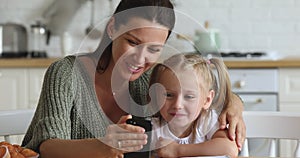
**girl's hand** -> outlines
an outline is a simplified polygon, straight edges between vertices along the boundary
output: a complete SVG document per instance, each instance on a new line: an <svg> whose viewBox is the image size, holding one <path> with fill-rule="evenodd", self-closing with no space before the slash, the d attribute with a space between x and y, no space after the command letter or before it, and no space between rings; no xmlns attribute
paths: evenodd
<svg viewBox="0 0 300 158"><path fill-rule="evenodd" d="M225 105L225 106L221 113L219 117L220 127L221 129L225 129L226 127L227 121L229 124L228 130L229 132L229 136L231 140L235 140L239 150L241 150L243 144L245 139L246 129L242 114L243 110L243 104L241 100L236 94L232 94L231 101L228 105Z"/></svg>
<svg viewBox="0 0 300 158"><path fill-rule="evenodd" d="M161 157L177 157L179 156L177 152L179 147L179 144L178 143L171 140L162 138L160 136L159 140L156 145L157 145L158 149L156 151L158 156Z"/></svg>
<svg viewBox="0 0 300 158"><path fill-rule="evenodd" d="M125 124L126 120L131 118L131 114L126 116L122 116L117 124L109 125L107 129L107 131L105 137L100 139L103 142L109 146L118 150L122 152L122 153L131 152L137 151L142 149L143 147L147 142L147 136L143 127L135 126L129 124Z"/></svg>

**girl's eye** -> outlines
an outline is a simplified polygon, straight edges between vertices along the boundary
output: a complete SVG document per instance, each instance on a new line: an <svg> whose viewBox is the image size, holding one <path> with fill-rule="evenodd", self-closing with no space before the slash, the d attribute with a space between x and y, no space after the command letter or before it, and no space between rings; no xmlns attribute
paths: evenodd
<svg viewBox="0 0 300 158"><path fill-rule="evenodd" d="M196 97L193 95L186 95L185 98L188 99L194 99Z"/></svg>

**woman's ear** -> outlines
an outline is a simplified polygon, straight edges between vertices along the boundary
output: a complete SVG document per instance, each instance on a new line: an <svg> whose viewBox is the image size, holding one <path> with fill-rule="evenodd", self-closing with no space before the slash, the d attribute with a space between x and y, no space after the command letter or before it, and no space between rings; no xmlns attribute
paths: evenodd
<svg viewBox="0 0 300 158"><path fill-rule="evenodd" d="M204 104L203 109L207 110L210 106L215 95L215 91L214 90L210 90L207 96L204 101Z"/></svg>
<svg viewBox="0 0 300 158"><path fill-rule="evenodd" d="M107 33L110 39L111 38L112 39L114 33L115 19L114 17L111 17L108 23L107 28Z"/></svg>

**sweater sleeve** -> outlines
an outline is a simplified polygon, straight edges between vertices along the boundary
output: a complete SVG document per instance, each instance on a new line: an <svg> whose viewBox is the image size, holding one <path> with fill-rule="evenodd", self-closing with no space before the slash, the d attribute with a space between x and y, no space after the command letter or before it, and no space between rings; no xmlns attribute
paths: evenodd
<svg viewBox="0 0 300 158"><path fill-rule="evenodd" d="M57 138L66 139L70 139L71 135L71 124L70 115L72 107L73 97L74 90L72 86L72 73L74 58L67 57L54 63L48 68L44 78L42 90L40 96L38 105L35 114L24 138L22 144L22 146L32 149L37 152L39 152L39 147L42 142L48 139Z"/></svg>

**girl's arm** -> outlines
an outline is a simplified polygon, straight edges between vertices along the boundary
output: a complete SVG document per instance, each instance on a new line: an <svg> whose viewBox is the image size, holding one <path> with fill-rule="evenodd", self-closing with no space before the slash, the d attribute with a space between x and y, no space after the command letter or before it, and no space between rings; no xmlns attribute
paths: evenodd
<svg viewBox="0 0 300 158"><path fill-rule="evenodd" d="M225 155L229 156L233 158L238 156L238 149L236 145L235 141L233 141L228 138L228 134L227 130L218 130L213 136L211 140L206 141L202 143L194 144L183 144L179 146L178 152L179 156L197 156L202 155L200 156L217 155Z"/></svg>
<svg viewBox="0 0 300 158"><path fill-rule="evenodd" d="M226 155L232 157L230 158L234 158L238 156L238 149L235 142L229 139L227 130L218 130L213 136L211 140L206 141L202 143L194 144L179 144L175 142L170 143L170 141L164 140L162 140L164 144L171 143L157 150L158 155L161 157L174 157L195 156L209 156Z"/></svg>

